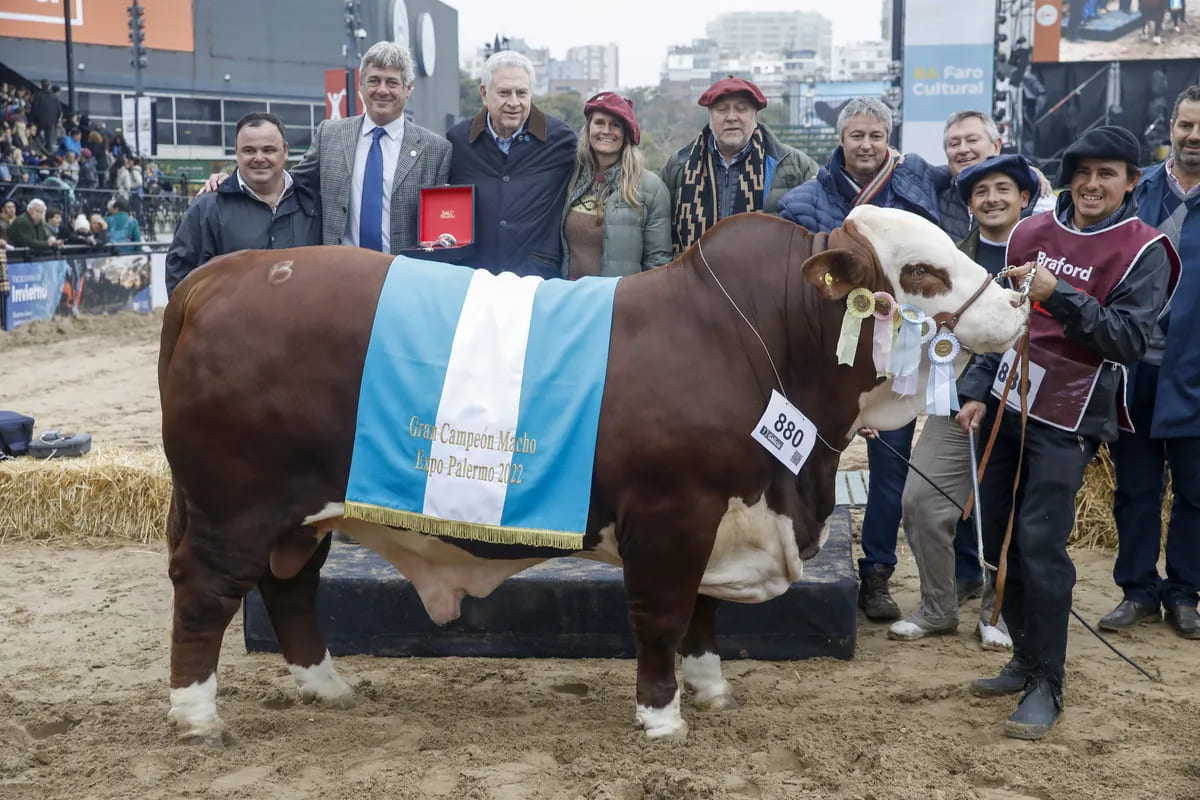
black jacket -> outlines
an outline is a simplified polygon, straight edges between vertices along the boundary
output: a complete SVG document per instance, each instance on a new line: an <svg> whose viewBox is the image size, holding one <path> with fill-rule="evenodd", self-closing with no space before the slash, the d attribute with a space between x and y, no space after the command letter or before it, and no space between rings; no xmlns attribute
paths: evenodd
<svg viewBox="0 0 1200 800"><path fill-rule="evenodd" d="M1103 304L1060 278L1056 290L1041 305L1064 329L1064 335L1086 345L1107 360L1126 366L1132 365L1142 357L1167 296L1171 265L1167 252L1160 241L1145 250L1131 268L1126 278L1113 289ZM1118 436L1117 399L1122 373L1114 364L1107 364L1101 371L1090 402L1076 431L1078 435L1102 441L1114 441ZM986 354L975 358L958 382L959 394L964 398L997 404L990 392L1002 354ZM1070 193L1062 192L1055 213L1061 216L1072 204ZM1115 223L1136 215L1137 204L1131 200L1122 216ZM1041 423L1031 419L1031 428Z"/></svg>
<svg viewBox="0 0 1200 800"><path fill-rule="evenodd" d="M62 104L51 92L44 90L38 90L33 96L29 117L41 130L51 127L57 123L62 114Z"/></svg>
<svg viewBox="0 0 1200 800"><path fill-rule="evenodd" d="M199 196L188 209L166 255L166 285L169 296L184 277L216 256L244 249L279 249L322 244L320 202L312 193L297 184L280 200L274 213L265 203L242 191L236 173L215 191Z"/></svg>
<svg viewBox="0 0 1200 800"><path fill-rule="evenodd" d="M475 185L475 245L462 249L462 262L494 272L512 271L522 275L559 276L560 270L562 210L575 161L576 135L565 123L533 106L524 128L517 135L507 156L499 149L488 129L486 109L448 129L446 137L453 146L449 183Z"/></svg>

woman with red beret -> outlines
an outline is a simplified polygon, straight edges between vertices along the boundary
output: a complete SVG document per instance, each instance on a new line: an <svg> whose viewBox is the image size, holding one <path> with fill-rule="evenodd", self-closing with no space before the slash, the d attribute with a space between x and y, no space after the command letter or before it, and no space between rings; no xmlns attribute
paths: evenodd
<svg viewBox="0 0 1200 800"><path fill-rule="evenodd" d="M563 213L562 276L572 279L590 275L613 276L630 275L671 261L670 201L666 188L658 176L644 169L643 158L636 146L641 139L631 100L611 92L601 92L588 100L584 107L586 125L579 138L576 166L572 176Z"/></svg>

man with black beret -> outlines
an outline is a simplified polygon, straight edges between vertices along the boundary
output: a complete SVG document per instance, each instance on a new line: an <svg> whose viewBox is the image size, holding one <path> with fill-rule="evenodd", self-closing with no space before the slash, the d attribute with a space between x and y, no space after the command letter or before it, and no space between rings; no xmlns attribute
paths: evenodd
<svg viewBox="0 0 1200 800"><path fill-rule="evenodd" d="M1186 88L1177 98L1171 117L1171 157L1145 171L1134 192L1139 218L1163 232L1178 249L1184 266L1179 289L1172 298L1170 311L1154 331L1144 355L1130 374L1129 409L1136 431L1122 431L1117 441L1110 444L1116 479L1113 509L1119 544L1113 575L1124 596L1120 604L1098 622L1101 629L1120 630L1165 617L1176 634L1185 639L1200 640L1200 613L1196 612L1200 589L1200 271L1200 84ZM1161 507L1169 464L1173 495L1165 548L1166 578L1159 577L1158 565L1162 538Z"/></svg>
<svg viewBox="0 0 1200 800"><path fill-rule="evenodd" d="M976 358L959 382L959 393L967 399L956 419L966 432L988 429L1000 414L999 430L979 492L986 561L999 565L1006 540L1007 583L998 590L1014 647L1013 656L997 677L972 681L971 690L976 696L1024 695L1004 726L1007 736L1038 740L1051 732L1062 711L1068 621L1076 572L1065 547L1074 522L1074 501L1086 467L1102 441L1116 440L1119 424L1128 427L1124 387L1127 366L1139 360L1179 275L1180 261L1167 236L1138 219L1132 194L1139 177L1140 149L1137 139L1125 128L1103 125L1084 134L1064 154L1057 184L1071 190L1061 194L1055 211L1026 218L1015 227L1007 246L1010 279L1018 286L1029 278L1028 299L1034 302L1027 341L1005 353ZM1019 394L1026 393L1029 422L1022 432ZM1001 414L1000 399L1008 385L1008 412ZM1028 368L1023 370L1018 348L1027 350ZM1019 471L1021 479L1014 503L1013 484Z"/></svg>
<svg viewBox="0 0 1200 800"><path fill-rule="evenodd" d="M956 538L961 509L913 472L905 481L902 498L904 530L915 558L920 580L920 603L914 612L890 626L889 638L908 642L934 634L952 634L957 631L959 598L956 583ZM1011 233L1039 191L1039 178L1025 158L1016 154L990 157L960 171L956 187L976 224L959 245L960 249L995 276L1005 267L1005 250ZM972 486L968 436L950 418L930 414L912 452L912 463L962 506L966 503ZM994 575L988 575L983 588L979 622L975 629L985 650L1010 650L1013 644L1003 619L990 623L995 601Z"/></svg>
<svg viewBox="0 0 1200 800"><path fill-rule="evenodd" d="M730 75L713 83L698 99L698 105L709 108L709 121L692 144L686 145L669 158L659 173L672 200L672 237L676 255L690 247L709 228L725 217L742 212L761 211L774 214L784 193L817 175L818 165L809 156L780 142L768 128L758 120L758 114L767 104L767 99L753 82Z"/></svg>

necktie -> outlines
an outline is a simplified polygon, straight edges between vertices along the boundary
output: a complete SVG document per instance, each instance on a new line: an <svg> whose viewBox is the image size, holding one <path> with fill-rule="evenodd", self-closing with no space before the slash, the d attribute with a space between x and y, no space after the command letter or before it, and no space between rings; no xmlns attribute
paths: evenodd
<svg viewBox="0 0 1200 800"><path fill-rule="evenodd" d="M366 161L360 207L359 246L382 252L383 172L383 159L380 138L387 133L383 127L377 127L372 131L373 139Z"/></svg>

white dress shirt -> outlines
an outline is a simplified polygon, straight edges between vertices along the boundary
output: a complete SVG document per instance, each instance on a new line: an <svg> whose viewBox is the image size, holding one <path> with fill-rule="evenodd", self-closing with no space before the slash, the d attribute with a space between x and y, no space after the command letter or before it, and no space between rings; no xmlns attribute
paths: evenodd
<svg viewBox="0 0 1200 800"><path fill-rule="evenodd" d="M346 229L342 244L352 246L359 246L360 210L365 168L373 138L373 131L379 126L365 115L354 157L351 188L347 210ZM380 140L383 161L382 246L385 253L390 252L390 210L393 179L403 141L405 117L401 116L384 126L386 133Z"/></svg>

